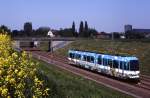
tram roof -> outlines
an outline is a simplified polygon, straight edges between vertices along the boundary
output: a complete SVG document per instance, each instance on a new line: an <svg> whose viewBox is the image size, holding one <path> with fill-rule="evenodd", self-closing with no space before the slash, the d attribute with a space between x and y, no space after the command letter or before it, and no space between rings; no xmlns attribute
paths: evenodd
<svg viewBox="0 0 150 98"><path fill-rule="evenodd" d="M69 52L81 54L85 55L84 54L89 56L93 56L98 55L103 57L104 58L110 59L123 61L132 60L137 60L139 59L134 56L127 56L123 55L125 56L119 55L112 55L114 54L110 55L112 54L107 54L95 52L88 51L76 50L69 50Z"/></svg>

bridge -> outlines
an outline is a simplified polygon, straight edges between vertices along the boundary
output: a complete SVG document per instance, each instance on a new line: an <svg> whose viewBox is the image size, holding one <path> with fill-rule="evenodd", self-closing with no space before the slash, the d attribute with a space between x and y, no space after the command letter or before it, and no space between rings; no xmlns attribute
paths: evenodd
<svg viewBox="0 0 150 98"><path fill-rule="evenodd" d="M72 43L70 42L77 40L75 38L57 37L52 38L48 37L16 37L14 38L13 39L14 43L14 47L18 48L25 47L36 47L42 42L48 42L48 46L47 44L48 48L48 51L52 51L57 49L60 48L61 48L70 43Z"/></svg>
<svg viewBox="0 0 150 98"><path fill-rule="evenodd" d="M75 41L75 38L65 37L56 37L52 38L48 37L14 37L13 40L16 41Z"/></svg>

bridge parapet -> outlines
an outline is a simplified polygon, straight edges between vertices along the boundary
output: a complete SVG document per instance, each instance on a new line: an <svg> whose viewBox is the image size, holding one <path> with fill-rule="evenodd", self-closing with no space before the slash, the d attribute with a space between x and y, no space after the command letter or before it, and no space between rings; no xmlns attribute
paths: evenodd
<svg viewBox="0 0 150 98"><path fill-rule="evenodd" d="M70 43L76 40L74 39L76 38L55 38L43 37L39 38L29 37L25 37L23 38L13 38L14 42L14 47L16 48L20 48L27 47L25 48L30 47L30 48L35 47L41 47L41 43L44 42L45 43L46 42L47 43L48 41L48 46L47 44L48 48L48 52L49 51L53 50L54 47L54 51L55 50L59 48L61 48Z"/></svg>
<svg viewBox="0 0 150 98"><path fill-rule="evenodd" d="M73 41L77 38L71 38L67 37L69 38L65 37L56 37L52 38L48 37L38 37L40 38L36 37L21 37L23 38L19 37L15 37L14 39L13 37L13 40L18 41L51 41L49 40L56 41Z"/></svg>

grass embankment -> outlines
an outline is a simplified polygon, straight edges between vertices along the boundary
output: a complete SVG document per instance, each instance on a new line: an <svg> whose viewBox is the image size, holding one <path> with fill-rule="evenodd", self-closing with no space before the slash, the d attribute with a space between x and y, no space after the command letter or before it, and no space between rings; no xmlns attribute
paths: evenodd
<svg viewBox="0 0 150 98"><path fill-rule="evenodd" d="M38 48L43 51L47 51L49 47L49 42L47 41L43 42L40 42L40 46L39 44Z"/></svg>
<svg viewBox="0 0 150 98"><path fill-rule="evenodd" d="M42 74L46 75L48 79L47 79L48 81L47 82L50 87L50 98L130 98L130 96L126 95L121 93L97 84L96 83L89 80L87 80L79 76L77 76L69 72L67 72L56 67L57 66L50 65L42 61L41 61L34 59L34 61L38 61L39 62L39 66L37 66L42 72Z"/></svg>
<svg viewBox="0 0 150 98"><path fill-rule="evenodd" d="M92 39L85 39L83 40L78 40L69 45L64 48L58 50L57 53L64 55L67 55L68 50L71 49L75 49L84 50L100 52L111 53L115 53L115 54L117 53L133 55L139 58L140 62L140 67L141 73L146 75L150 75L150 41L143 41L135 40L137 41L131 40L133 41L129 40L127 41L123 40L125 41L116 40L112 42L111 40L106 40L94 39L96 40Z"/></svg>

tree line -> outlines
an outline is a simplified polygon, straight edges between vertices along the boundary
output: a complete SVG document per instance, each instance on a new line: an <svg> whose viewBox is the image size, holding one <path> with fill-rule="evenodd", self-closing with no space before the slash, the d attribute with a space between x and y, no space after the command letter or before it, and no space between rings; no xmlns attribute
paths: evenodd
<svg viewBox="0 0 150 98"><path fill-rule="evenodd" d="M77 32L75 23L73 20L72 27L70 28L62 29L57 32L63 37L84 37L84 38L96 36L98 32L96 29L90 28L89 29L87 21L85 21L85 25L83 21L80 22L79 31Z"/></svg>
<svg viewBox="0 0 150 98"><path fill-rule="evenodd" d="M3 25L0 26L0 32L3 33L7 32L9 36L10 34L12 38L13 37L45 37L49 36L46 34L51 30L57 38L58 36L61 37L74 37L89 38L98 37L99 35L101 36L100 39L103 36L105 36L105 39L107 35L109 39L110 38L119 39L122 37L120 36L125 36L126 39L141 39L146 38L146 34L144 33L138 33L130 31L128 31L124 33L115 32L111 33L102 33L104 32L98 33L98 31L96 29L90 28L86 20L85 22L81 21L79 25L79 30L76 29L76 25L74 21L73 20L72 27L68 28L66 28L58 30L51 29L48 27L39 27L38 29L34 30L32 27L32 23L30 22L26 22L24 25L24 29L22 30L13 30L11 31L7 26Z"/></svg>
<svg viewBox="0 0 150 98"><path fill-rule="evenodd" d="M51 29L48 27L39 27L39 28L35 30L32 28L32 24L33 23L29 22L24 23L24 29L22 30L13 30L11 31L8 27L4 25L0 26L0 32L7 32L13 37L46 37L48 32L51 30L54 34L54 35L62 37L86 37L84 38L89 37L97 36L95 35L99 32L95 29L91 28L90 29L86 20L85 23L82 21L80 22L80 26L78 31L77 31L75 22L73 20L72 27L68 28L61 29L59 30L55 30Z"/></svg>

